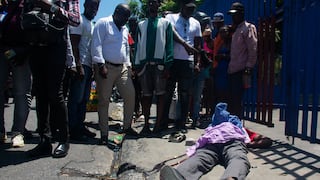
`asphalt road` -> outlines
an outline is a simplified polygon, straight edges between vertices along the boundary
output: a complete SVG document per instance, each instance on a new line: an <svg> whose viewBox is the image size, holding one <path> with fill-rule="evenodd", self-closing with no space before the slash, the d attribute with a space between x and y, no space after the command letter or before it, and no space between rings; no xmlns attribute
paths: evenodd
<svg viewBox="0 0 320 180"><path fill-rule="evenodd" d="M11 148L10 143L10 133L6 144L0 146L0 180L39 179L53 180L60 179L82 180L89 179L104 179L141 180L146 179L155 180L159 179L159 169L165 164L171 165L176 164L185 158L177 156L184 154L187 147L185 141L178 143L168 142L168 135L172 131L168 131L159 136L143 137L126 137L120 149L112 149L105 146L97 145L99 136L98 117L96 112L88 112L86 121L91 130L97 133L96 138L83 142L77 142L71 141L71 147L67 157L60 159L54 159L51 157L36 159L31 159L26 156L25 151L33 148L37 142L37 137L26 140L26 145L22 148ZM268 149L251 149L248 155L251 165L251 169L247 179L251 180L256 179L264 180L275 179L287 180L300 179L316 180L320 179L320 146L317 144L312 144L296 139L294 145L290 144L292 139L284 136L284 123L275 120L275 128L269 128L255 123L249 122L245 123L246 127L270 137L274 140L273 146ZM209 173L201 178L201 180L213 180L218 179L223 173L223 167L217 166ZM5 108L5 114L6 130L11 131L13 109L13 104L9 104L9 107ZM35 111L31 110L27 124L28 130L36 131L36 118ZM187 140L195 140L203 133L203 129L190 130L186 136ZM118 128L117 124L121 124L121 121L110 121L111 128L110 136L117 134ZM113 104L110 107L109 115L115 118L121 104ZM140 131L144 121L137 121L132 125L136 130ZM155 105L152 108L152 117L151 122L154 122L155 112ZM277 119L275 110L275 115L274 119Z"/></svg>

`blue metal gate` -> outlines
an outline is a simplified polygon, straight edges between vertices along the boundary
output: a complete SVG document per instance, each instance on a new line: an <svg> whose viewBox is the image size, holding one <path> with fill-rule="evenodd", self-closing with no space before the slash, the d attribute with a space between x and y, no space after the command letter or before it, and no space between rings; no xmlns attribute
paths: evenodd
<svg viewBox="0 0 320 180"><path fill-rule="evenodd" d="M320 67L319 59L320 61L320 25L319 21L320 17L320 0L284 0L281 17L282 25L281 30L282 46L278 47L274 45L275 28L276 16L280 10L276 8L276 0L239 0L244 4L246 11L246 20L255 24L259 32L259 57L253 83L253 87L245 92L244 103L244 117L248 120L264 124L270 127L273 126L272 118L273 108L280 108L279 120L285 120L285 134L289 136L298 137L313 142L320 142L319 104L320 82L316 82L320 76L316 74ZM231 23L231 17L225 14L235 0L206 0L198 10L205 12L212 17L215 12L223 12L225 16L226 25ZM275 54L274 52L281 48L281 54Z"/></svg>
<svg viewBox="0 0 320 180"><path fill-rule="evenodd" d="M284 7L285 7L284 15L283 52L284 71L283 71L287 94L286 105L287 105L285 115L286 123L285 134L290 136L297 137L313 142L320 143L319 111L320 111L319 104L320 83L319 81L320 75L318 73L320 69L320 43L320 25L319 21L320 15L320 0L301 0L299 1L285 1Z"/></svg>

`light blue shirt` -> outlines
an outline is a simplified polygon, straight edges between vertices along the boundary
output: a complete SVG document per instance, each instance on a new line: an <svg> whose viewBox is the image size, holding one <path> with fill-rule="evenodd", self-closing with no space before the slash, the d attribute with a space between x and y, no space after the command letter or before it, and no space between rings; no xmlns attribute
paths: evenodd
<svg viewBox="0 0 320 180"><path fill-rule="evenodd" d="M91 51L93 64L110 62L116 64L123 64L127 66L131 66L129 50L128 36L129 34L128 27L124 26L119 30L113 20L113 16L108 16L98 20L94 28L92 39Z"/></svg>

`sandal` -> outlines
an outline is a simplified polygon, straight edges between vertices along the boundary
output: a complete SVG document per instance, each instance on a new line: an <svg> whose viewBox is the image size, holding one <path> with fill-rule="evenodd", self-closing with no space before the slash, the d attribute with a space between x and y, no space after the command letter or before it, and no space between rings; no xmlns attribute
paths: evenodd
<svg viewBox="0 0 320 180"><path fill-rule="evenodd" d="M186 136L184 134L180 133L172 133L169 138L168 142L180 143L181 142L185 140L186 138Z"/></svg>

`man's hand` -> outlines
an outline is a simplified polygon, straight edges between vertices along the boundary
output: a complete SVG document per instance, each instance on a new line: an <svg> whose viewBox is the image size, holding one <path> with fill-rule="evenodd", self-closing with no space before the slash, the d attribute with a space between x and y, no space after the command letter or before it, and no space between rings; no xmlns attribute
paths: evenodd
<svg viewBox="0 0 320 180"><path fill-rule="evenodd" d="M105 64L99 64L99 73L102 78L106 79L107 77L107 66L106 68Z"/></svg>
<svg viewBox="0 0 320 180"><path fill-rule="evenodd" d="M52 3L46 0L34 0L35 5L50 13L52 13L56 15L59 19L62 22L66 24L68 23L68 14L66 14L66 13L63 9Z"/></svg>
<svg viewBox="0 0 320 180"><path fill-rule="evenodd" d="M133 80L135 77L135 72L132 68L131 66L127 66L128 74Z"/></svg>
<svg viewBox="0 0 320 180"><path fill-rule="evenodd" d="M199 51L197 49L190 45L186 42L184 42L183 45L188 54L191 55L195 53L198 53Z"/></svg>
<svg viewBox="0 0 320 180"><path fill-rule="evenodd" d="M170 76L170 70L169 69L165 69L163 74L163 78L166 79L168 79Z"/></svg>
<svg viewBox="0 0 320 180"><path fill-rule="evenodd" d="M200 64L198 62L194 67L194 71L195 73L199 73L200 71Z"/></svg>
<svg viewBox="0 0 320 180"><path fill-rule="evenodd" d="M84 78L84 69L82 65L77 65L76 68L76 73L78 74L76 74L80 81L81 79L81 82Z"/></svg>

